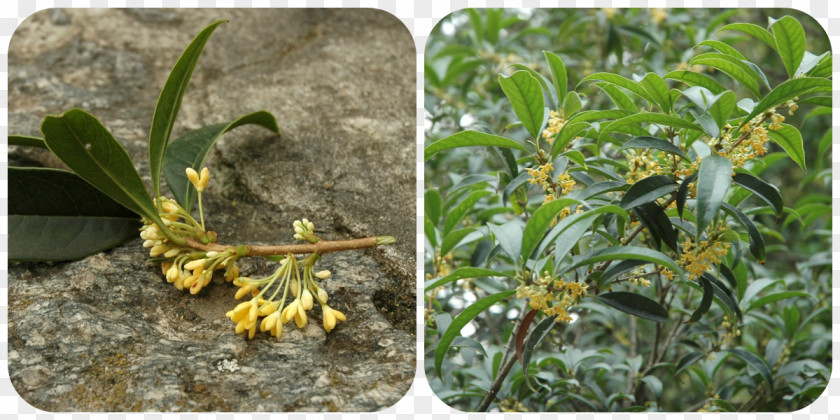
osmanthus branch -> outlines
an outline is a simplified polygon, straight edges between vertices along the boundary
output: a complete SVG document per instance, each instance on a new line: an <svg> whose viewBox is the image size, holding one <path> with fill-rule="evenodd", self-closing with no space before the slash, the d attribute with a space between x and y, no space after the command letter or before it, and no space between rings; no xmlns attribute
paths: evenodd
<svg viewBox="0 0 840 420"><path fill-rule="evenodd" d="M525 308L521 309L519 316L516 320L505 348L499 370L496 375L496 377L487 393L476 409L477 412L485 412L488 408L501 388L501 386L517 359L514 354L515 349L516 333L529 311Z"/></svg>
<svg viewBox="0 0 840 420"><path fill-rule="evenodd" d="M271 245L267 246L255 245L251 245L243 246L244 252L244 256L262 256L316 253L320 255L331 252L360 249L373 247L379 245L390 244L396 242L396 238L389 236L378 236L355 239L332 241L319 240L315 243L279 245ZM209 252L210 251L223 252L233 248L240 247L213 243L206 244L187 238L186 245L197 250Z"/></svg>

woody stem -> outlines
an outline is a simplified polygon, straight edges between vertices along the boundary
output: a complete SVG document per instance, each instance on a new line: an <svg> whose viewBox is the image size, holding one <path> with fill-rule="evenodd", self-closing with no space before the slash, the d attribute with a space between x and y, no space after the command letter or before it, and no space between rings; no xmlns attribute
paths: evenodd
<svg viewBox="0 0 840 420"><path fill-rule="evenodd" d="M382 236L378 237L369 237L357 239L333 241L327 241L321 240L316 243L262 246L257 245L247 246L245 256L262 256L296 254L305 254L316 253L320 255L331 252L368 248L384 244L395 243L395 238L388 236ZM191 239L187 239L187 245L197 250L222 252L232 248L232 246L213 243L207 244L203 244Z"/></svg>

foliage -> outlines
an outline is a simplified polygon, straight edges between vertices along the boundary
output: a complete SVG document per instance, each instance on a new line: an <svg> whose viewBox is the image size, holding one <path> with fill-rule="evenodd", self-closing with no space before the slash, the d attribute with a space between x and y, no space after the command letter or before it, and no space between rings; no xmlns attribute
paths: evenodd
<svg viewBox="0 0 840 420"><path fill-rule="evenodd" d="M426 370L434 391L446 402L461 410L544 411L780 411L805 407L823 391L830 375L830 170L826 152L830 146L831 57L824 34L809 18L793 11L772 10L769 17L732 10L490 10L453 12L434 29L426 48L425 248Z"/></svg>

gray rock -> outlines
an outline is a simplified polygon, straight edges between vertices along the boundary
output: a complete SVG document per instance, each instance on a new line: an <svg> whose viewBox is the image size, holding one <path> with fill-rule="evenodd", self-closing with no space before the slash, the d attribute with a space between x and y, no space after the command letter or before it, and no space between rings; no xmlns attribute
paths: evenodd
<svg viewBox="0 0 840 420"><path fill-rule="evenodd" d="M9 264L9 369L12 382L22 397L37 408L53 411L375 411L394 405L407 391L415 374L416 253L415 46L408 32L395 17L375 10L236 10L121 11L76 9L32 15L16 33L9 49L9 133L37 135L41 118L78 106L95 114L120 139L148 183L147 130L160 87L180 53L199 30L216 19L230 19L212 36L196 69L173 134L232 119L262 108L277 115L281 136L253 127L240 128L224 136L207 160L213 177L204 199L209 228L218 232L221 243L292 243L291 221L306 217L315 223L318 235L328 240L390 234L399 240L395 245L325 255L319 266L334 272L323 284L333 305L349 318L328 334L322 329L319 309L310 313L310 323L301 330L288 323L280 340L264 333L249 341L233 332L234 324L223 315L235 306L235 287L219 278L197 296L175 290L148 259L140 239L76 262ZM48 151L12 147L9 159L13 163L62 166ZM243 274L267 275L275 263L250 258L242 263Z"/></svg>

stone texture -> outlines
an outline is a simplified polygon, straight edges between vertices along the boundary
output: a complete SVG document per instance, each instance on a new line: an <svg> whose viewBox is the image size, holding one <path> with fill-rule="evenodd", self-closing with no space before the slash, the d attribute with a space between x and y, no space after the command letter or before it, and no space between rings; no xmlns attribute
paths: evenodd
<svg viewBox="0 0 840 420"><path fill-rule="evenodd" d="M148 262L139 239L80 261L54 264L11 263L9 269L9 372L16 390L33 406L52 411L378 411L396 403L408 390L415 373L416 180L415 175L415 48L408 31L392 15L376 10L44 10L27 19L14 35L9 48L9 133L38 135L42 116L79 106L97 116L121 140L148 183L147 132L159 90L179 54L199 30L216 19L229 19L210 39L185 96L174 135L263 108L277 115L281 136L253 127L238 128L221 139L207 160L214 177L204 199L209 228L218 232L221 243L290 243L292 220L305 217L315 222L318 233L327 240L389 234L398 238L396 245L326 255L319 266L335 273L323 285L330 293L330 302L349 318L328 335L320 325L320 311L311 312L310 324L301 330L288 324L280 341L261 333L251 342L238 335L223 314L234 306L235 287L218 278L196 297L179 291L167 284L158 267ZM46 150L10 148L9 164L61 166ZM251 258L243 263L243 273L258 275L272 272L273 263Z"/></svg>

